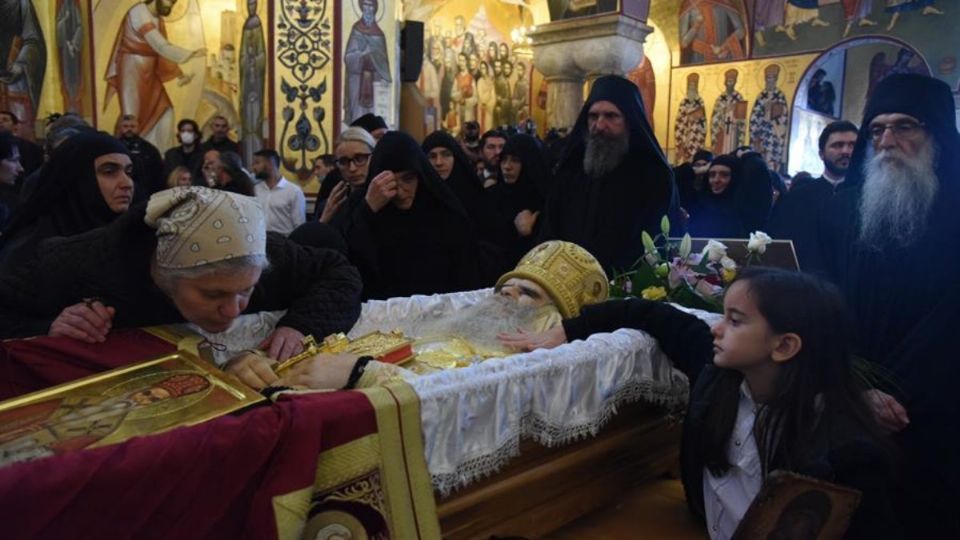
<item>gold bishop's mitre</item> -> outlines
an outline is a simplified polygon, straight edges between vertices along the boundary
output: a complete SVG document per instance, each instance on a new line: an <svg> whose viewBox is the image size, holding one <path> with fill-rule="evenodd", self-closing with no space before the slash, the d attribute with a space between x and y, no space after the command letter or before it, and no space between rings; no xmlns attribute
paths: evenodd
<svg viewBox="0 0 960 540"><path fill-rule="evenodd" d="M601 265L588 251L574 243L554 240L542 243L531 250L521 259L515 269L501 276L496 285L497 290L508 280L512 278L528 279L540 285L550 295L562 317L566 319L577 316L583 306L604 301L608 298L609 281Z"/></svg>

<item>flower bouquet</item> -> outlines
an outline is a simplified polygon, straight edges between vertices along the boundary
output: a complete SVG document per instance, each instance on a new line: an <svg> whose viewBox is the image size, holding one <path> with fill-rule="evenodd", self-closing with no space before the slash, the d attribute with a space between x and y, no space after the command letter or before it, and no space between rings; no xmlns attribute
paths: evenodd
<svg viewBox="0 0 960 540"><path fill-rule="evenodd" d="M734 280L740 265L727 255L727 246L715 240L709 240L700 253L692 253L692 240L688 233L679 241L669 239L670 223L666 215L661 221L661 233L654 237L645 231L641 234L645 253L629 270L616 274L611 283L611 297L625 298L638 295L646 300L672 302L686 307L721 313L725 288ZM747 257L742 266L758 263L767 246L772 240L767 234L758 231L750 234Z"/></svg>

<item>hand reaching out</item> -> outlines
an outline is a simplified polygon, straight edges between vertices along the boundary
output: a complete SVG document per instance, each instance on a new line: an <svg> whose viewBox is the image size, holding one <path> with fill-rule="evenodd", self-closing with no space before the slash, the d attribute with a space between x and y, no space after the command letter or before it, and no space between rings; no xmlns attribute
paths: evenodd
<svg viewBox="0 0 960 540"><path fill-rule="evenodd" d="M303 351L303 343L304 335L295 329L288 327L277 327L268 337L257 346L257 348L266 351L266 355L270 358L280 362L284 361L291 357Z"/></svg>
<svg viewBox="0 0 960 540"><path fill-rule="evenodd" d="M561 324L556 327L542 332L527 332L523 330L519 330L515 333L504 333L498 334L497 338L503 345L516 351L520 351L527 352L542 348L554 348L567 342L567 338L564 327Z"/></svg>

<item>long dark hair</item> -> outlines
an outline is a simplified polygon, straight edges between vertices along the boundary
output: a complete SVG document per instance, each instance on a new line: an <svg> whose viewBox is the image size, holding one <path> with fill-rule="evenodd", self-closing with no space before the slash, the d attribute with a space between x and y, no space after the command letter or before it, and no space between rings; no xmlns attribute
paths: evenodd
<svg viewBox="0 0 960 540"><path fill-rule="evenodd" d="M783 364L776 380L773 397L759 406L754 425L754 432L764 476L773 469L795 469L803 464L815 440L814 433L824 429L831 436L855 436L865 433L871 437L879 437L880 429L862 397L865 385L858 380L852 368L848 323L841 294L835 286L811 275L770 268L749 267L742 270L737 281L745 284L760 313L775 333L794 333L801 337L802 347L796 356ZM706 467L715 477L724 474L730 467L727 450L738 412L739 387L743 380L742 374L732 369L722 369L722 373L708 391L709 405L699 443ZM852 425L862 428L858 433L851 432L837 433Z"/></svg>

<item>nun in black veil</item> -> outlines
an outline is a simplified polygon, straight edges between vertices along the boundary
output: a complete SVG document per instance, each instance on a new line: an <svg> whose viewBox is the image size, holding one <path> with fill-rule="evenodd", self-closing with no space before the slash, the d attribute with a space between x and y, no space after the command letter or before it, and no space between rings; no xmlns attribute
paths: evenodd
<svg viewBox="0 0 960 540"><path fill-rule="evenodd" d="M367 191L351 194L351 216L341 229L348 245L350 260L357 266L363 278L365 299L384 299L393 297L463 291L481 287L478 244L466 211L454 193L439 177L413 138L403 132L388 132L378 143L371 158Z"/></svg>
<svg viewBox="0 0 960 540"><path fill-rule="evenodd" d="M486 236L492 224L489 211L483 196L484 190L469 159L455 139L446 132L438 130L427 136L422 143L421 148L438 175L457 197L469 216L481 237Z"/></svg>
<svg viewBox="0 0 960 540"><path fill-rule="evenodd" d="M498 182L484 192L494 223L494 242L505 251L500 274L512 269L524 254L536 245L539 218L545 202L539 186L550 185L550 174L538 142L531 135L517 134L509 138L500 154L500 170Z"/></svg>
<svg viewBox="0 0 960 540"><path fill-rule="evenodd" d="M709 166L707 174L707 187L688 208L689 218L688 231L693 237L727 238L747 238L750 233L763 229L770 209L772 192L767 168L758 154L752 153L738 158L731 154L717 156Z"/></svg>
<svg viewBox="0 0 960 540"><path fill-rule="evenodd" d="M0 238L0 263L6 265L18 257L28 255L36 244L47 238L57 236L73 236L109 224L117 217L128 210L133 199L134 189L132 162L127 149L119 140L105 133L92 131L74 136L57 148L49 160L39 172L36 188L18 207Z"/></svg>

